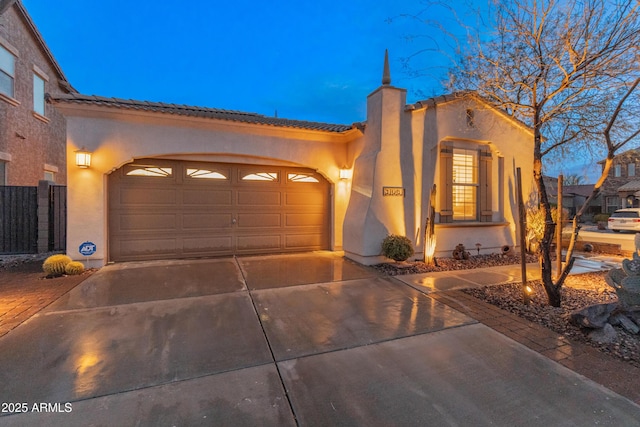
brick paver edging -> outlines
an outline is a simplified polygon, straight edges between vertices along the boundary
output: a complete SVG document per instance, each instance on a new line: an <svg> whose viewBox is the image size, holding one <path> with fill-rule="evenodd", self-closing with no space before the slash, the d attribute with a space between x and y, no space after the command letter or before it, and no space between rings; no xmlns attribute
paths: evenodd
<svg viewBox="0 0 640 427"><path fill-rule="evenodd" d="M640 387L638 387L638 378L640 378L640 369L630 364L602 353L594 348L582 343L574 342L555 332L476 298L461 291L447 291L429 294L430 297L447 305L473 318L508 337L584 376L635 402L640 405Z"/></svg>
<svg viewBox="0 0 640 427"><path fill-rule="evenodd" d="M3 272L0 278L0 338L33 316L68 292L91 275L93 271L87 271L81 275L75 276L65 276L60 278L44 279L42 273L18 274Z"/></svg>

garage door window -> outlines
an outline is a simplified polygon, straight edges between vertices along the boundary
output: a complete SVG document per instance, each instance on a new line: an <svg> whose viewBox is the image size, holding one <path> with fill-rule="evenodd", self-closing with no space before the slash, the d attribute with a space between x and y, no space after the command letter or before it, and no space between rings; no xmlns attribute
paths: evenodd
<svg viewBox="0 0 640 427"><path fill-rule="evenodd" d="M229 178L222 173L217 171L205 169L197 169L187 168L186 171L187 176L191 178L200 179L225 180Z"/></svg>
<svg viewBox="0 0 640 427"><path fill-rule="evenodd" d="M290 182L298 182L319 183L318 179L313 176L309 174L297 173L289 173L287 177Z"/></svg>
<svg viewBox="0 0 640 427"><path fill-rule="evenodd" d="M242 181L272 181L270 182L278 181L278 172L257 172L255 173L250 173L242 176Z"/></svg>
<svg viewBox="0 0 640 427"><path fill-rule="evenodd" d="M148 166L130 166L126 174L128 176L135 176L158 177L172 177L172 168L168 167Z"/></svg>

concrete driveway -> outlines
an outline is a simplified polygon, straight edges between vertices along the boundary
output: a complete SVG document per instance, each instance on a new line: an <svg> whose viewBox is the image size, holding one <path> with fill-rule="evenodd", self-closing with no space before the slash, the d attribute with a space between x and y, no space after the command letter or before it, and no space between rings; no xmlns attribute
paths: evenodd
<svg viewBox="0 0 640 427"><path fill-rule="evenodd" d="M105 267L36 316L0 339L0 425L121 426L127 425L170 426L213 425L251 426L410 425L635 425L640 417L640 407L441 303L407 283L385 277L333 254L321 252L312 254L116 264Z"/></svg>

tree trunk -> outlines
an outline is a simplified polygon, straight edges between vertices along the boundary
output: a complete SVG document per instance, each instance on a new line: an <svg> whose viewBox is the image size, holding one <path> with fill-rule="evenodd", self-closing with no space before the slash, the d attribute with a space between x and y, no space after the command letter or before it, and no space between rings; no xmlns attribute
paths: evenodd
<svg viewBox="0 0 640 427"><path fill-rule="evenodd" d="M547 294L548 300L548 304L553 307L560 307L561 305L561 291L560 293L561 288L553 286L549 287L548 288L545 284L545 290Z"/></svg>
<svg viewBox="0 0 640 427"><path fill-rule="evenodd" d="M539 248L539 253L541 268L541 277L542 283L547 294L549 305L556 307L560 307L561 303L560 288L553 281L552 273L553 267L551 257L551 246L555 232L555 224L552 219L551 208L543 178L542 169L542 151L541 153L542 139L540 130L541 126L539 118L540 110L534 111L534 162L533 169L534 179L538 191L540 207L544 215L545 221L543 236Z"/></svg>
<svg viewBox="0 0 640 427"><path fill-rule="evenodd" d="M435 265L435 257L434 257L436 245L436 238L434 225L435 223L435 208L436 186L434 183L431 192L429 202L428 215L425 226L424 256L424 260L425 264L431 266Z"/></svg>

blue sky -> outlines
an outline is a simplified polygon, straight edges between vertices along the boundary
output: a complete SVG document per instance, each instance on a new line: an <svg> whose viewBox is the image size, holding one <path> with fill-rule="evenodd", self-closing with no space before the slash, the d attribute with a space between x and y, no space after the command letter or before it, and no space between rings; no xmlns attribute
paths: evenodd
<svg viewBox="0 0 640 427"><path fill-rule="evenodd" d="M402 15L418 13L424 6L419 0L398 2L383 0L319 0L312 2L292 0L266 2L253 0L172 2L144 0L56 0L22 0L72 85L82 93L247 111L288 118L347 124L365 119L366 96L380 85L384 51L389 48L393 85L408 89L409 102L444 93L440 86L444 61L432 54L418 56L412 69L404 69L401 60L424 48L435 47L424 35L438 36L434 29ZM426 65L433 71L432 77L410 78L410 72ZM433 9L428 17L437 19L438 10Z"/></svg>
<svg viewBox="0 0 640 427"><path fill-rule="evenodd" d="M447 55L453 54L451 39L444 36L434 27L409 16L419 15L423 20L436 21L448 31L455 31L457 25L446 7L430 7L426 13L424 0L395 1L383 0L275 0L268 2L251 0L219 1L192 0L183 4L154 0L22 0L44 38L72 85L83 94L172 103L244 111L293 119L348 124L365 120L366 97L381 84L384 50L389 49L392 85L408 89L408 103L444 93L441 83L450 64ZM562 167L565 174L592 172L594 167L585 159L582 165L565 163L547 168L548 174L557 174ZM464 20L462 4L470 0L454 0L449 3ZM403 66L405 59L413 56L409 68ZM480 5L487 0L475 0Z"/></svg>

